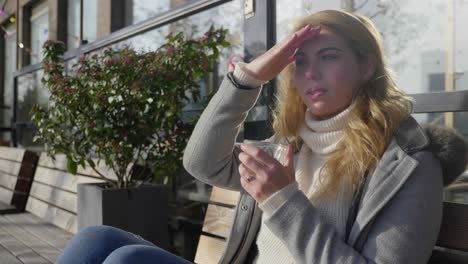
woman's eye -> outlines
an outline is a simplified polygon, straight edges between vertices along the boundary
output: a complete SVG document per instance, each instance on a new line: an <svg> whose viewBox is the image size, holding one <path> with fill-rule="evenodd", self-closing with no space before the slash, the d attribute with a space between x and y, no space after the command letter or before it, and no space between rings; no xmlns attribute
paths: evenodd
<svg viewBox="0 0 468 264"><path fill-rule="evenodd" d="M334 54L325 54L327 55L322 55L321 58L322 60L331 61L329 60L334 60L338 58L338 56Z"/></svg>
<svg viewBox="0 0 468 264"><path fill-rule="evenodd" d="M296 66L300 66L304 64L305 62L306 61L302 58L296 58L295 61Z"/></svg>

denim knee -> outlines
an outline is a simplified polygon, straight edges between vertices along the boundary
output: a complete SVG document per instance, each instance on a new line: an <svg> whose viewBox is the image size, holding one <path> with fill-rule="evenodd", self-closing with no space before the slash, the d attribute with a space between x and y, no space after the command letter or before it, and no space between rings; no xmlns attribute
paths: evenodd
<svg viewBox="0 0 468 264"><path fill-rule="evenodd" d="M79 231L76 235L76 240L82 240L87 241L91 239L95 242L103 241L107 243L114 241L127 241L123 243L132 244L142 244L153 245L151 242L144 240L141 236L125 231L121 229L110 226L100 225L102 226L92 226L86 227Z"/></svg>
<svg viewBox="0 0 468 264"><path fill-rule="evenodd" d="M122 236L124 231L120 229L114 227L102 225L98 226L89 226L84 228L77 233L77 236L82 238L86 238L90 237L94 240L104 240L108 241L108 240L113 238Z"/></svg>
<svg viewBox="0 0 468 264"><path fill-rule="evenodd" d="M152 246L153 244L133 234L120 229L108 226L92 226L81 229L68 243L58 260L57 263L61 264L62 263L100 263L111 253L115 250L123 246L134 244L138 244ZM77 260L83 260L80 262Z"/></svg>
<svg viewBox="0 0 468 264"><path fill-rule="evenodd" d="M85 240L91 239L95 241L98 240L104 240L104 241L115 236L118 229L113 227L107 226L89 226L82 229L74 236L76 238L74 239Z"/></svg>
<svg viewBox="0 0 468 264"><path fill-rule="evenodd" d="M102 264L131 264L135 263L142 264L148 263L149 264L159 263L172 264L187 264L192 262L188 261L171 253L160 248L155 246L137 245L128 245L119 248L112 252L105 260Z"/></svg>

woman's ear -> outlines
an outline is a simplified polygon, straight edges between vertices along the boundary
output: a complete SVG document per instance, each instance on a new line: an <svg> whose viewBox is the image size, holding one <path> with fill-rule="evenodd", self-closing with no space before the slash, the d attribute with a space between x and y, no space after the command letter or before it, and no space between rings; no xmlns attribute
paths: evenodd
<svg viewBox="0 0 468 264"><path fill-rule="evenodd" d="M374 75L376 70L375 56L371 55L362 63L363 76L362 74L364 83L368 82Z"/></svg>

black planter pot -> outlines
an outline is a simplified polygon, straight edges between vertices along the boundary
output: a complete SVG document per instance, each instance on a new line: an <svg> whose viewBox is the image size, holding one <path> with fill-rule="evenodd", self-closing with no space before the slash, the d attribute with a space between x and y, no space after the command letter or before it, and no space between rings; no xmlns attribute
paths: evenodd
<svg viewBox="0 0 468 264"><path fill-rule="evenodd" d="M169 187L165 185L147 185L134 188L120 189L111 189L103 188L101 184L92 183L88 184L78 184L77 218L79 231L85 227L95 225L107 225L119 228L138 235L160 247L169 250L168 211Z"/></svg>

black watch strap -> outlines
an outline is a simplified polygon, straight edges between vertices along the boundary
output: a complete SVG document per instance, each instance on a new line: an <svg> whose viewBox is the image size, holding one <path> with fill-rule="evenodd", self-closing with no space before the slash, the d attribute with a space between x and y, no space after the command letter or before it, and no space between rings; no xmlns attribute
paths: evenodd
<svg viewBox="0 0 468 264"><path fill-rule="evenodd" d="M257 87L251 87L239 84L235 79L233 73L234 72L230 72L226 74L228 78L235 87L239 89L246 90L251 90L259 88Z"/></svg>

